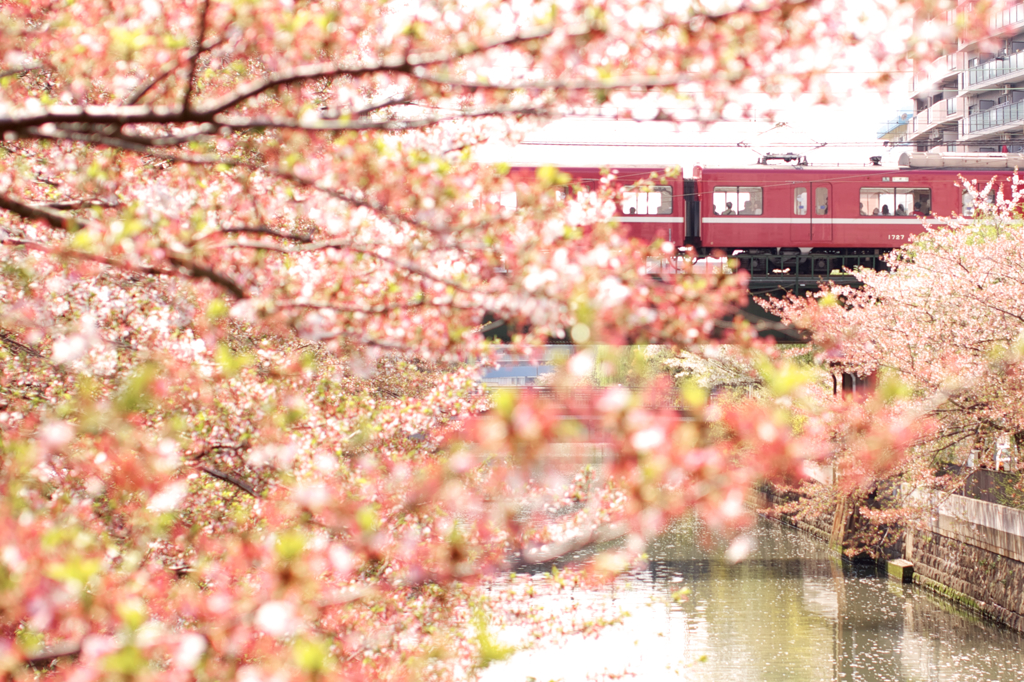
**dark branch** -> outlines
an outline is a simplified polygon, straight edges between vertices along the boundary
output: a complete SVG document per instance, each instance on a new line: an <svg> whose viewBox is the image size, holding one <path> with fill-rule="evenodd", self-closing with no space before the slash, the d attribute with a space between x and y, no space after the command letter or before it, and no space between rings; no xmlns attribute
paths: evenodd
<svg viewBox="0 0 1024 682"><path fill-rule="evenodd" d="M201 466L198 468L205 473L213 477L235 486L253 497L258 497L256 490L250 483L232 474L220 471L211 467Z"/></svg>
<svg viewBox="0 0 1024 682"><path fill-rule="evenodd" d="M304 243L311 243L313 238L305 234L290 232L282 232L266 226L254 226L252 227L246 227L224 228L204 235L199 239L203 239L219 235L240 233L266 235L282 239Z"/></svg>
<svg viewBox="0 0 1024 682"><path fill-rule="evenodd" d="M25 656L25 661L26 665L32 668L37 669L48 667L51 663L61 658L77 658L81 652L81 646L78 644L72 644L68 643L48 648L30 656Z"/></svg>
<svg viewBox="0 0 1024 682"><path fill-rule="evenodd" d="M110 199L82 199L78 200L67 200L43 203L41 204L30 204L30 208L61 210L71 210L94 207L111 208L116 208L121 205L118 201Z"/></svg>
<svg viewBox="0 0 1024 682"><path fill-rule="evenodd" d="M193 90L195 75L202 47L204 43L207 29L207 19L210 2L210 0L203 0L199 15L199 26L197 43L197 48L189 58L189 69L185 84L185 89L181 99L181 106L182 110L187 112L190 107L190 102Z"/></svg>
<svg viewBox="0 0 1024 682"><path fill-rule="evenodd" d="M0 329L0 343L13 352L28 355L35 358L43 358L42 354L37 351L33 348L17 341L11 333L1 328Z"/></svg>
<svg viewBox="0 0 1024 682"><path fill-rule="evenodd" d="M5 78L11 76L20 75L43 68L42 63L35 62L19 67L15 67L3 70L0 70L0 78Z"/></svg>
<svg viewBox="0 0 1024 682"><path fill-rule="evenodd" d="M183 269L190 275L197 278L206 279L211 282L220 286L236 298L241 299L247 298L247 295L240 285L230 278L207 267L194 262L185 260L175 256L168 256L168 260L175 265Z"/></svg>
<svg viewBox="0 0 1024 682"><path fill-rule="evenodd" d="M74 231L79 226L74 218L58 211L42 206L26 204L15 200L7 196L0 194L0 208L8 211L27 219L46 222L52 227L69 231Z"/></svg>
<svg viewBox="0 0 1024 682"><path fill-rule="evenodd" d="M165 65L158 74L135 90L124 102L124 105L135 105L153 88L182 66L182 60L178 60ZM225 38L217 38L199 47L192 49L185 58L184 62L193 63L202 53L216 48L225 42Z"/></svg>

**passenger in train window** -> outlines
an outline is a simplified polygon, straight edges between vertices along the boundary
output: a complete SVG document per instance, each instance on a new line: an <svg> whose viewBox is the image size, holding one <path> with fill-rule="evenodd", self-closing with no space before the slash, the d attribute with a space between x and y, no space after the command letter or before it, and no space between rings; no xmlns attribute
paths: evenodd
<svg viewBox="0 0 1024 682"><path fill-rule="evenodd" d="M860 208L860 215L867 215L866 211L865 210L863 202L860 202L859 206Z"/></svg>
<svg viewBox="0 0 1024 682"><path fill-rule="evenodd" d="M881 215L885 215L886 216L890 215L890 211L888 205L882 206L882 210Z"/></svg>
<svg viewBox="0 0 1024 682"><path fill-rule="evenodd" d="M753 209L749 200L744 202L743 207L739 212L739 214L744 215L749 215L753 214Z"/></svg>
<svg viewBox="0 0 1024 682"><path fill-rule="evenodd" d="M879 210L877 207L873 209L872 215L879 215Z"/></svg>
<svg viewBox="0 0 1024 682"><path fill-rule="evenodd" d="M915 202L914 206L913 215L918 216L922 216L927 215L923 211L921 202Z"/></svg>
<svg viewBox="0 0 1024 682"><path fill-rule="evenodd" d="M904 216L906 215L906 211L903 205L904 204L899 204L896 209L895 214L895 215L900 216Z"/></svg>
<svg viewBox="0 0 1024 682"><path fill-rule="evenodd" d="M722 214L723 215L733 215L736 213L735 212L732 207L733 206L732 202L726 202L726 207Z"/></svg>

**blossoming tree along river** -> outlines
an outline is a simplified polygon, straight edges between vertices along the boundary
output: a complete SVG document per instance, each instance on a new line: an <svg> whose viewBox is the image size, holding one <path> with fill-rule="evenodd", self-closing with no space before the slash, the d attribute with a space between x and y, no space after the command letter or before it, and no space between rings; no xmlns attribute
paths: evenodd
<svg viewBox="0 0 1024 682"><path fill-rule="evenodd" d="M1017 178L1005 189L964 185L975 198L974 218L952 221L952 227L933 228L890 256L890 271L860 271L858 287L831 287L814 295L767 302L784 320L808 330L817 349L851 372L880 375L900 382L903 401L932 419L936 427L900 465L908 481L935 484L930 478L946 464L994 466L997 450L1024 445L1024 415L1021 411L1021 373L1024 310L1020 295L1022 226L1020 216L1021 185ZM867 490L875 484L870 478L862 479Z"/></svg>
<svg viewBox="0 0 1024 682"><path fill-rule="evenodd" d="M593 404L614 454L599 472L552 487L543 446L564 428L540 399L500 395L492 411L460 430L457 424L492 404L473 389L472 372L450 364L487 355L480 328L488 315L532 331L519 344L568 329L594 341L694 346L744 297L738 275L653 280L642 274L646 258L673 250L624 242L606 222L610 207L600 193L582 204L555 201L559 172L545 168L531 187L473 163L469 151L481 139L515 139L525 125L578 110L627 117L641 99L649 117L716 119L736 92L820 88L825 58L808 63L810 47L833 53L865 35L838 4L780 0L722 5L629 2L409 3L205 0L42 3L1 0L0 96L0 668L7 677L193 679L422 679L464 677L506 653L489 632L488 615L527 619L529 613L484 588L516 562L540 562L594 541L627 534L626 551L595 562L594 573L615 574L673 516L694 505L722 523L736 518L745 485L756 476L795 472L828 430L812 417L797 435L788 427L791 406L709 408L691 391L688 422L616 390ZM879 452L906 442L906 432L865 419ZM934 2L898 4L895 15L926 22ZM914 54L925 55L941 43L942 33L918 30ZM515 214L491 199L513 191L520 196ZM772 377L779 394L795 391L784 372ZM589 372L584 354L567 371ZM533 623L538 638L556 626Z"/></svg>

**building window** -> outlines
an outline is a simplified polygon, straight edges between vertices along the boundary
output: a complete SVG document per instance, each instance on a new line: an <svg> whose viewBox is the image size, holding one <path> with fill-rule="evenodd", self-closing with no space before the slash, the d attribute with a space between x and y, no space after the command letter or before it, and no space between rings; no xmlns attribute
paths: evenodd
<svg viewBox="0 0 1024 682"><path fill-rule="evenodd" d="M921 216L928 215L931 210L930 188L861 188L860 193L860 215L905 216Z"/></svg>
<svg viewBox="0 0 1024 682"><path fill-rule="evenodd" d="M761 187L739 187L715 187L713 197L714 214L719 215L763 215L763 192Z"/></svg>
<svg viewBox="0 0 1024 682"><path fill-rule="evenodd" d="M794 215L802 216L803 215L807 215L807 189L802 187L794 188Z"/></svg>
<svg viewBox="0 0 1024 682"><path fill-rule="evenodd" d="M633 186L624 188L622 196L621 207L622 213L626 215L648 215L671 214L673 210L673 195L671 186Z"/></svg>

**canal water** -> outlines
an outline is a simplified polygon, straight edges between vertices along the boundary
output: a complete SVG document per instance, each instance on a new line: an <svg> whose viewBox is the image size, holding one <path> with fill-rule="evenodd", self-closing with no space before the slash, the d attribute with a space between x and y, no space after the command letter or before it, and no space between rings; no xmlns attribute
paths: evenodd
<svg viewBox="0 0 1024 682"><path fill-rule="evenodd" d="M665 534L650 546L648 565L607 590L578 592L564 599L623 609L629 614L621 624L606 628L597 636L574 636L556 646L524 651L485 670L484 682L599 680L602 674L635 680L762 681L1013 681L1024 680L1024 637L961 610L920 588L896 583L874 568L856 567L840 561L821 543L790 527L762 518L747 532L755 547L746 560L733 566L725 558L725 544L696 519L687 519ZM684 600L673 599L684 586L690 591Z"/></svg>

